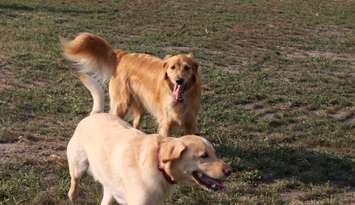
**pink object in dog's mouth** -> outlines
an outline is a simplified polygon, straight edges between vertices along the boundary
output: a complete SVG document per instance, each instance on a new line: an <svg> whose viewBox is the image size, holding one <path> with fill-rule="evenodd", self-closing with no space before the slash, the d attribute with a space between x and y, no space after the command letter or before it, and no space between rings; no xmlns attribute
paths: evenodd
<svg viewBox="0 0 355 205"><path fill-rule="evenodd" d="M183 100L182 94L183 92L183 86L178 84L175 84L173 90L173 94L174 102L182 102Z"/></svg>

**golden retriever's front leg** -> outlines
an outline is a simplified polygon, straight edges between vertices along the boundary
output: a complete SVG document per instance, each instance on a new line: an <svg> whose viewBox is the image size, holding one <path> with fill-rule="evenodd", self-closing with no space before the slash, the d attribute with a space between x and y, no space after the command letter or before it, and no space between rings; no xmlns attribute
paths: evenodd
<svg viewBox="0 0 355 205"><path fill-rule="evenodd" d="M139 129L140 122L141 118L142 115L136 115L135 117L134 115L133 123L132 124L134 128Z"/></svg>
<svg viewBox="0 0 355 205"><path fill-rule="evenodd" d="M111 83L113 82L111 79L109 87L110 105L110 112L108 113L121 117L119 118L124 118L127 113L131 103L131 96L128 91L125 87L122 87L125 85L119 84L118 85ZM115 86L121 86L117 88Z"/></svg>
<svg viewBox="0 0 355 205"><path fill-rule="evenodd" d="M184 121L183 128L184 126L184 133L185 135L196 134L197 132L196 118L191 116L190 117L186 117Z"/></svg>
<svg viewBox="0 0 355 205"><path fill-rule="evenodd" d="M111 105L110 111L109 113L117 116L121 118L124 118L128 110L128 105L124 103L119 104Z"/></svg>
<svg viewBox="0 0 355 205"><path fill-rule="evenodd" d="M171 132L172 122L170 121L164 120L160 122L159 125L159 133L160 135L165 137L170 136Z"/></svg>
<svg viewBox="0 0 355 205"><path fill-rule="evenodd" d="M135 100L134 99L131 105L131 108L133 120L133 124L132 122L134 128L139 129L140 122L142 117L144 113L144 108L142 107L140 103L139 103Z"/></svg>

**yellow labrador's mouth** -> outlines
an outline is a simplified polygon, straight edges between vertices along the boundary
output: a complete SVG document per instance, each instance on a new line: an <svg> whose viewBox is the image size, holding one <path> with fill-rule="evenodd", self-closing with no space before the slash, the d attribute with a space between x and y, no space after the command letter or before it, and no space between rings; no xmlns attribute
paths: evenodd
<svg viewBox="0 0 355 205"><path fill-rule="evenodd" d="M192 172L192 175L198 184L209 191L218 191L223 189L224 187L223 181L222 180L213 178L208 176L202 172L196 170Z"/></svg>
<svg viewBox="0 0 355 205"><path fill-rule="evenodd" d="M179 103L183 102L184 99L183 98L182 93L183 95L184 86L181 84L174 84L173 92L173 96L174 102L181 102Z"/></svg>

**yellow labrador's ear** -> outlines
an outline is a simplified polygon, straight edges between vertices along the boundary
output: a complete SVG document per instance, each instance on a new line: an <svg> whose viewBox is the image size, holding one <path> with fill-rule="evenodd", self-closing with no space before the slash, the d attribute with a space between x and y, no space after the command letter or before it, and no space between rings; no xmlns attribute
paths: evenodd
<svg viewBox="0 0 355 205"><path fill-rule="evenodd" d="M162 143L160 153L160 157L163 163L165 163L171 161L176 160L180 158L183 152L186 148L186 147L187 146L180 141L175 139L173 140Z"/></svg>

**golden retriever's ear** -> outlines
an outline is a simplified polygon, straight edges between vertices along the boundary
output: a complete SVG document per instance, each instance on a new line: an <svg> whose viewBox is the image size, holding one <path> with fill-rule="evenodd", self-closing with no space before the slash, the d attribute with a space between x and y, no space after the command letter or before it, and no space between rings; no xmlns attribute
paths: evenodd
<svg viewBox="0 0 355 205"><path fill-rule="evenodd" d="M199 66L197 62L193 61L192 66L193 70L196 72L197 72Z"/></svg>
<svg viewBox="0 0 355 205"><path fill-rule="evenodd" d="M167 142L162 143L161 147L160 156L163 163L165 163L169 161L175 160L180 158L183 152L186 148L186 147L187 146L180 141L176 140L172 140Z"/></svg>
<svg viewBox="0 0 355 205"><path fill-rule="evenodd" d="M166 55L163 59L164 62L163 65L164 68L167 68L168 62L167 64L167 59L173 56L171 55Z"/></svg>
<svg viewBox="0 0 355 205"><path fill-rule="evenodd" d="M193 59L194 57L193 53L190 53L186 55L188 57Z"/></svg>
<svg viewBox="0 0 355 205"><path fill-rule="evenodd" d="M165 60L169 58L173 56L172 55L168 55L170 54L167 55L162 59Z"/></svg>
<svg viewBox="0 0 355 205"><path fill-rule="evenodd" d="M192 62L191 65L194 71L197 72L198 67L199 67L198 63L194 60L194 56L193 53L190 53L185 55L190 58Z"/></svg>
<svg viewBox="0 0 355 205"><path fill-rule="evenodd" d="M168 63L165 61L163 64L163 68L167 68Z"/></svg>

